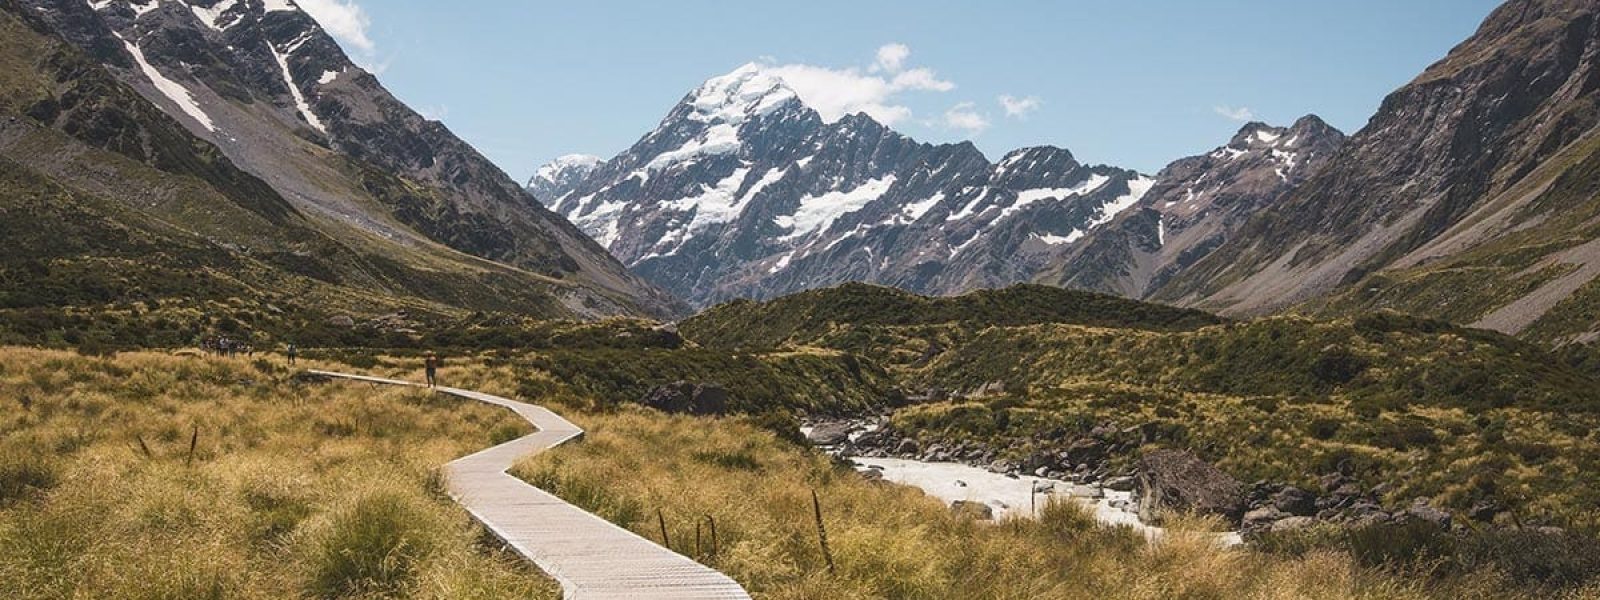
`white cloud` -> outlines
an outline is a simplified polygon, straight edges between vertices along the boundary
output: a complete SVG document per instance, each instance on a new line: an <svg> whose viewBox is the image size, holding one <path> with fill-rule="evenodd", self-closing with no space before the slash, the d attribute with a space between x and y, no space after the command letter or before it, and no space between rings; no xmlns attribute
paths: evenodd
<svg viewBox="0 0 1600 600"><path fill-rule="evenodd" d="M779 77L800 96L801 100L830 122L850 114L865 113L886 126L912 117L912 110L899 101L902 94L909 92L948 92L956 87L954 83L940 78L933 70L925 67L907 68L905 61L910 53L910 49L900 44L890 44L879 48L874 63L864 71L858 66L840 69L804 64L764 64L763 69Z"/></svg>
<svg viewBox="0 0 1600 600"><path fill-rule="evenodd" d="M910 48L904 44L892 43L881 46L877 51L875 64L871 68L872 72L882 71L890 73L895 73L901 70L910 54Z"/></svg>
<svg viewBox="0 0 1600 600"><path fill-rule="evenodd" d="M297 4L311 16L332 36L347 47L369 56L376 52L376 46L367 33L371 20L362 7L353 0L296 0Z"/></svg>
<svg viewBox="0 0 1600 600"><path fill-rule="evenodd" d="M1241 122L1254 120L1256 116L1252 109L1248 107L1239 107L1235 108L1224 105L1219 105L1212 108L1215 113L1228 119Z"/></svg>
<svg viewBox="0 0 1600 600"><path fill-rule="evenodd" d="M1028 96L1023 98L1019 98L1009 95L1000 95L998 101L1004 110L1006 117L1019 118L1024 118L1030 113L1038 109L1042 104L1042 100L1036 96Z"/></svg>
<svg viewBox="0 0 1600 600"><path fill-rule="evenodd" d="M990 122L987 117L977 112L975 102L962 102L953 106L944 113L942 124L947 128L962 130L971 135L979 134L990 126Z"/></svg>

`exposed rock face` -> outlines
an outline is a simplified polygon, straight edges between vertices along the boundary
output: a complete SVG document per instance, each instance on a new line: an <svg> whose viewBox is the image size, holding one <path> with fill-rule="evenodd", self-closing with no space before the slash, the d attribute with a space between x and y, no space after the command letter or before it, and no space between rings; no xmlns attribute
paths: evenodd
<svg viewBox="0 0 1600 600"><path fill-rule="evenodd" d="M1329 309L1341 311L1388 307L1548 339L1596 339L1600 330L1589 312L1600 298L1600 287L1589 285L1600 273L1600 245L1591 226L1600 209L1600 195L1593 193L1600 152L1594 133L1600 112L1600 6L1589 0L1510 0L1494 11L1473 36L1408 84L1390 95L1366 127L1351 137L1326 167L1245 225L1219 248L1162 286L1151 298L1239 314L1257 314L1332 295Z"/></svg>
<svg viewBox="0 0 1600 600"><path fill-rule="evenodd" d="M1144 197L1155 181L1129 170L1081 164L1064 148L1042 147L1017 150L993 164L969 143L941 145L920 144L859 113L830 122L809 107L780 78L753 64L709 81L683 99L658 126L627 151L607 161L552 205L639 273L700 307L736 297L764 298L849 281L877 282L923 293L944 294L1029 280L1059 248L1109 221Z"/></svg>
<svg viewBox="0 0 1600 600"><path fill-rule="evenodd" d="M719 415L726 414L729 408L729 396L726 390L719 385L679 381L670 384L666 384L655 387L639 401L642 405L669 413L697 415Z"/></svg>
<svg viewBox="0 0 1600 600"><path fill-rule="evenodd" d="M1135 495L1139 500L1139 517L1149 523L1158 523L1166 514L1187 513L1221 516L1231 524L1240 522L1246 506L1242 483L1188 452L1176 450L1155 450L1146 453L1140 458Z"/></svg>
<svg viewBox="0 0 1600 600"><path fill-rule="evenodd" d="M1261 123L1246 124L1229 143L1206 154L1176 160L1158 174L1156 186L1132 209L1121 213L1107 225L1093 231L1080 242L1067 245L1036 280L1045 283L1112 293L1142 299L1233 237L1240 227L1261 212L1274 210L1274 204L1324 166L1344 142L1346 136L1314 115L1307 115L1288 127L1274 127Z"/></svg>
<svg viewBox="0 0 1600 600"><path fill-rule="evenodd" d="M679 314L684 307L630 273L572 225L539 205L514 181L438 122L427 120L389 94L373 75L352 63L332 38L291 0L169 0L135 3L131 1L14 0L21 10L94 59L198 137L216 146L230 161L259 178L338 239L371 244L374 238L396 245L388 259L430 254L433 261L457 262L459 270L497 270L505 277L518 277L514 270L463 257L460 253L507 264L534 274L523 285L547 290L553 315L590 317L619 314Z"/></svg>

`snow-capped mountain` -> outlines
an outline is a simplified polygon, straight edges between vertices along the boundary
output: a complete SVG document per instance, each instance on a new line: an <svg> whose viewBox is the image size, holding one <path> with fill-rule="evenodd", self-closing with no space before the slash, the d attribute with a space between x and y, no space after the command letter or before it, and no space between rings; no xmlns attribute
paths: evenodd
<svg viewBox="0 0 1600 600"><path fill-rule="evenodd" d="M457 263L451 273L487 272L486 280L522 279L517 288L548 290L550 313L582 316L678 313L683 306L644 283L569 223L534 201L520 185L440 123L425 118L391 95L373 75L352 62L330 35L292 0L14 0L41 28L73 45L202 140L217 147L235 165L259 179L333 235L361 248L397 245L377 252L386 260L418 253L417 263L442 272L438 265ZM385 272L371 278L381 285L416 285ZM129 138L122 145L156 145L156 141ZM104 123L108 135L117 135L117 123Z"/></svg>
<svg viewBox="0 0 1600 600"><path fill-rule="evenodd" d="M552 207L599 241L636 272L700 307L735 297L763 298L846 281L876 282L924 293L950 293L1029 280L1046 265L1047 259L1135 205L1155 184L1155 180L1122 168L1081 165L1063 148L1041 147L1016 150L993 164L969 143L937 145L918 143L859 113L828 122L783 81L754 63L710 80L686 96L657 127L628 150L597 167L582 182L550 202Z"/></svg>
<svg viewBox="0 0 1600 600"><path fill-rule="evenodd" d="M539 168L527 184L527 190L542 202L551 205L570 192L601 164L605 161L598 156L583 154L572 154L559 157L553 161Z"/></svg>
<svg viewBox="0 0 1600 600"><path fill-rule="evenodd" d="M1118 294L1134 298L1146 298L1170 278L1201 259L1228 239L1249 220L1316 173L1344 143L1345 135L1313 115L1307 115L1286 128L1257 123L1246 124L1228 144L1201 155L1179 159L1158 173L1156 186L1131 210L1122 212L1113 222L1095 231L1081 243L1067 247L1036 280L1040 282Z"/></svg>

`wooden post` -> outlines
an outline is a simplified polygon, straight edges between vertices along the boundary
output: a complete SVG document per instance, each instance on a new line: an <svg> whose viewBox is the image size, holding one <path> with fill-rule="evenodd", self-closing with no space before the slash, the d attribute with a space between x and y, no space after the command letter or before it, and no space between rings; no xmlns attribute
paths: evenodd
<svg viewBox="0 0 1600 600"><path fill-rule="evenodd" d="M812 494L814 513L821 549L830 574L835 573L835 565L828 544L817 492L813 489Z"/></svg>
<svg viewBox="0 0 1600 600"><path fill-rule="evenodd" d="M702 540L701 538L702 524L696 520L695 527L695 532L694 555L696 559L700 559L702 552Z"/></svg>
<svg viewBox="0 0 1600 600"><path fill-rule="evenodd" d="M711 547L711 557L714 559L718 557L720 550L715 520L710 514L705 516L709 526L709 530Z"/></svg>
<svg viewBox="0 0 1600 600"><path fill-rule="evenodd" d="M192 464L198 440L198 426L196 425L193 430L189 447L188 454L186 460L186 465Z"/></svg>
<svg viewBox="0 0 1600 600"><path fill-rule="evenodd" d="M136 439L140 450L146 458L153 458L153 454L145 442L140 435L136 435Z"/></svg>
<svg viewBox="0 0 1600 600"><path fill-rule="evenodd" d="M670 550L671 548L670 540L664 520L664 516L662 511L659 507L657 510L658 522L662 539L663 546Z"/></svg>

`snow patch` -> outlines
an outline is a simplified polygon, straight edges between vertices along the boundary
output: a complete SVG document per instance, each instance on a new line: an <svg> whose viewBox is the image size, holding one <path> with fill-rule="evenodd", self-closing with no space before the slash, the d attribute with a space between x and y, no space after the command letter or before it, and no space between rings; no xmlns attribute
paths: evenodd
<svg viewBox="0 0 1600 600"><path fill-rule="evenodd" d="M319 77L318 82L319 85L328 85L337 79L342 73L342 71L335 71L331 70L325 72Z"/></svg>
<svg viewBox="0 0 1600 600"><path fill-rule="evenodd" d="M238 4L238 0L224 0L209 8L189 4L190 9L197 18L208 27L216 31L223 31L236 24L243 18L242 14L226 24L222 23L225 13Z"/></svg>
<svg viewBox="0 0 1600 600"><path fill-rule="evenodd" d="M1106 184L1110 180L1105 175L1091 174L1089 178L1075 186L1068 188L1041 188L1017 191L1017 200L1010 206L1006 207L994 221L1001 220L1040 200L1049 199L1064 199L1074 196L1086 195Z"/></svg>
<svg viewBox="0 0 1600 600"><path fill-rule="evenodd" d="M175 81L166 77L147 61L145 56L138 46L124 38L118 33L112 34L123 42L129 53L133 56L143 72L151 81L155 88L167 97L185 113L199 123L209 131L215 132L217 128L211 118L199 105L187 88Z"/></svg>
<svg viewBox="0 0 1600 600"><path fill-rule="evenodd" d="M1256 139L1261 142L1269 144L1273 143L1281 137L1281 135L1264 130L1259 130L1254 133Z"/></svg>
<svg viewBox="0 0 1600 600"><path fill-rule="evenodd" d="M677 149L662 153L650 161L645 168L651 171L659 170L703 156L723 155L737 152L741 145L737 129L731 125L722 122L709 128L696 138L686 142Z"/></svg>
<svg viewBox="0 0 1600 600"><path fill-rule="evenodd" d="M269 41L267 47L279 65L286 84L291 94L297 109L304 119L313 127L324 134L328 134L326 127L313 111L294 79L287 58L305 42L308 36L303 36L289 45L288 51L280 53Z"/></svg>
<svg viewBox="0 0 1600 600"><path fill-rule="evenodd" d="M838 218L859 210L880 197L892 187L896 180L893 174L869 181L852 190L844 192L830 192L817 196L806 196L801 199L799 208L793 215L777 217L773 222L792 231L780 239L791 240L816 231L826 231Z"/></svg>
<svg viewBox="0 0 1600 600"><path fill-rule="evenodd" d="M903 207L901 213L909 222L914 222L918 220L930 210L945 199L945 193L941 191L922 201L914 202Z"/></svg>
<svg viewBox="0 0 1600 600"><path fill-rule="evenodd" d="M151 0L147 5L139 2L130 2L129 6L135 13L136 19L160 7L160 0Z"/></svg>
<svg viewBox="0 0 1600 600"><path fill-rule="evenodd" d="M264 12L285 11L297 11L300 9L290 0L263 0Z"/></svg>
<svg viewBox="0 0 1600 600"><path fill-rule="evenodd" d="M730 175L709 188L703 186L701 195L661 203L664 208L680 212L693 212L693 217L686 226L689 236L713 224L730 222L740 215L747 203L748 196L738 199L735 195L749 173L750 168L738 168ZM688 236L677 236L683 238Z"/></svg>

